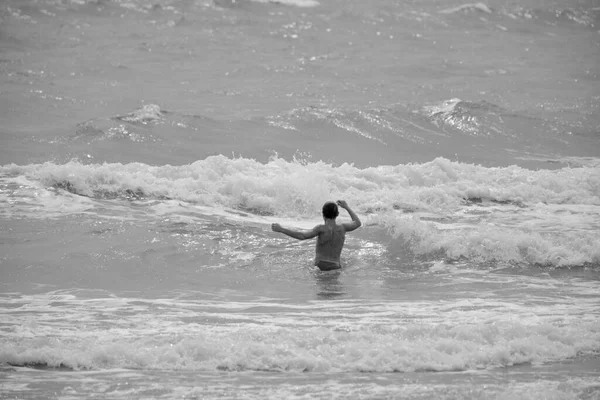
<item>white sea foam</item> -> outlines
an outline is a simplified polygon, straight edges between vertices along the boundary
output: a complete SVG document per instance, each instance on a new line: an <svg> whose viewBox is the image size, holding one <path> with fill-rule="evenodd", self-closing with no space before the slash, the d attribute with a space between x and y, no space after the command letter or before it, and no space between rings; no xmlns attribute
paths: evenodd
<svg viewBox="0 0 600 400"><path fill-rule="evenodd" d="M91 369L128 368L207 371L228 370L263 370L287 372L330 372L455 371L484 369L526 363L536 364L568 359L583 354L594 354L600 344L600 328L595 301L581 298L548 304L543 299L529 297L517 304L511 301L478 299L400 303L375 301L312 302L301 304L282 304L260 301L243 302L195 301L109 298L81 299L65 291L45 295L15 296L2 302L11 306L1 309L4 325L0 342L0 363ZM38 318L33 322L29 315L34 309Z"/></svg>
<svg viewBox="0 0 600 400"><path fill-rule="evenodd" d="M599 205L600 172L594 167L571 168L533 171L514 166L503 168L491 168L455 162L439 158L429 163L373 167L362 169L346 164L337 167L322 162L310 163L288 162L276 157L265 165L250 159L215 156L188 165L155 167L139 163L123 164L93 164L85 165L75 161L64 164L45 163L24 166L10 165L0 167L3 182L17 184L20 176L43 187L55 187L88 197L107 198L116 197L167 198L193 202L208 206L230 206L262 213L304 216L314 212L323 201L334 196L344 196L361 208L367 210L382 209L389 210L396 206L404 206L427 210L446 210L455 208L472 198L503 202L523 203L588 204Z"/></svg>
<svg viewBox="0 0 600 400"><path fill-rule="evenodd" d="M45 218L84 213L98 216L122 214L123 218L167 217L201 219L211 215L234 220L264 224L272 222L291 223L308 228L319 221L319 209L326 200L346 199L368 224L386 225L393 237L408 241L416 255L444 251L448 258L550 265L556 266L600 263L600 242L596 233L600 225L600 173L597 167L587 167L532 171L518 167L492 168L455 162L440 158L427 163L376 167L362 169L346 164L339 166L323 163L290 162L276 158L265 164L250 159L215 156L188 165L155 167L140 163L122 164L85 164L75 161L64 164L45 163L24 166L10 165L0 167L0 177L5 189L0 193L5 215Z"/></svg>
<svg viewBox="0 0 600 400"><path fill-rule="evenodd" d="M410 399L433 398L443 400L449 399L482 400L508 399L513 400L573 400L590 397L595 400L598 388L593 378L576 378L565 381L543 381L519 383L513 381L505 384L492 383L483 379L481 383L471 380L469 387L462 387L460 378L453 376L449 382L441 383L437 381L430 382L419 376L417 380L411 376L404 379L395 375L389 377L380 377L378 381L372 381L353 376L346 379L333 377L324 382L315 383L303 378L299 382L285 376L285 382L280 382L264 387L249 384L245 386L243 391L235 391L229 384L221 382L210 382L192 388L182 387L176 389L172 396L185 398L226 397L231 390L231 398L248 399L332 399L372 399L403 398Z"/></svg>
<svg viewBox="0 0 600 400"><path fill-rule="evenodd" d="M419 254L435 253L442 250L451 260L466 259L481 262L494 262L514 264L537 264L547 266L566 266L590 264L598 264L600 260L600 241L596 230L546 233L529 230L511 229L487 223L474 225L466 229L451 230L441 229L433 222L421 221L415 218L394 216L382 219L382 223L387 226L394 237L410 242L412 250Z"/></svg>
<svg viewBox="0 0 600 400"><path fill-rule="evenodd" d="M53 367L64 366L72 368L98 368L189 369L211 371L219 369L232 370L251 370L336 372L349 371L438 371L469 370L519 364L528 362L539 363L570 358L578 354L595 351L600 343L600 328L597 322L570 321L568 325L547 322L525 323L515 321L502 323L476 322L460 326L445 324L429 324L405 322L400 326L375 325L368 328L338 331L320 327L303 327L299 325L288 328L242 323L220 327L192 324L182 325L178 328L154 320L146 327L156 326L143 334L137 333L141 326L132 330L115 327L92 331L82 335L70 328L68 337L61 339L52 334L52 329L31 326L37 333L36 337L4 338L0 347L0 362L19 365L41 364Z"/></svg>

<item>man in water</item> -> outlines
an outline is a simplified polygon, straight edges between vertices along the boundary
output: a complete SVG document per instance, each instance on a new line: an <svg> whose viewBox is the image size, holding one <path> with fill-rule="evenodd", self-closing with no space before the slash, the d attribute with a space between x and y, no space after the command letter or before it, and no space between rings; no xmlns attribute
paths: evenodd
<svg viewBox="0 0 600 400"><path fill-rule="evenodd" d="M316 226L311 230L287 229L276 223L272 224L272 231L283 233L298 240L305 240L317 237L315 262L313 263L323 271L328 271L341 268L340 256L345 240L345 234L356 229L362 225L359 218L344 200L338 200L337 204L332 202L328 202L323 205L322 212L324 223ZM352 220L351 223L337 224L336 219L339 214L338 205L349 213Z"/></svg>

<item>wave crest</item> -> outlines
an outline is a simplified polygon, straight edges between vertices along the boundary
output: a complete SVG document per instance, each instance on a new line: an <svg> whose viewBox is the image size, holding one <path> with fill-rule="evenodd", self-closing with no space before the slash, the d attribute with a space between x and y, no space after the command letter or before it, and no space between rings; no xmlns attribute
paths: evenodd
<svg viewBox="0 0 600 400"><path fill-rule="evenodd" d="M597 167L587 167L532 171L518 167L490 168L438 158L428 163L360 168L347 164L339 166L303 160L288 161L275 157L265 164L249 159L214 156L188 165L176 166L151 166L140 163L84 164L74 161L62 165L51 163L0 167L0 180L7 189L0 199L5 204L4 213L40 218L94 210L101 214L108 201L148 201L162 203L161 213L179 212L181 205L190 209L204 207L200 212L223 215L223 211L242 211L241 217L249 218L266 216L304 221L307 225L319 219L323 202L344 198L368 223L387 227L394 238L411 242L411 247L418 256L442 253L450 260L469 259L484 262L562 266L600 264L600 242L596 234L600 226L600 175ZM79 207L68 207L78 201L75 197L87 199ZM147 209L149 218L153 209Z"/></svg>
<svg viewBox="0 0 600 400"><path fill-rule="evenodd" d="M91 339L71 339L67 344L55 338L22 339L3 344L0 350L0 363L27 366L45 366L57 368L90 369L122 368L242 371L313 372L401 372L424 371L463 371L567 359L583 352L594 352L600 337L597 322L583 322L561 325L546 324L534 325L503 321L498 323L485 323L461 325L405 323L400 326L382 326L353 330L333 330L321 327L305 328L252 327L230 328L217 330L197 325L198 334L174 337L110 337Z"/></svg>

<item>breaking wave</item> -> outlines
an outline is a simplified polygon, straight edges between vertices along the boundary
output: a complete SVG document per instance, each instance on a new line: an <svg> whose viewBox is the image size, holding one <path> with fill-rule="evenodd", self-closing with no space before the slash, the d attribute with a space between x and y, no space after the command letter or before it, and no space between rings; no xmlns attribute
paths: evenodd
<svg viewBox="0 0 600 400"><path fill-rule="evenodd" d="M490 168L439 158L427 163L361 168L346 164L335 166L326 163L297 160L290 162L274 157L266 165L251 159L214 156L188 165L176 166L151 166L140 163L85 164L75 161L64 164L45 163L24 166L8 165L0 168L1 181L6 189L0 199L5 205L2 213L37 218L59 217L83 211L101 214L106 205L97 206L97 201L153 201L174 212L182 204L222 214L223 210L243 211L248 216L268 216L293 220L314 221L322 204L328 200L344 198L372 225L384 226L393 238L409 243L415 255L442 254L452 260L467 259L485 262L492 261L550 266L595 265L600 262L600 242L596 234L600 226L600 174L596 166L533 171L518 167Z"/></svg>

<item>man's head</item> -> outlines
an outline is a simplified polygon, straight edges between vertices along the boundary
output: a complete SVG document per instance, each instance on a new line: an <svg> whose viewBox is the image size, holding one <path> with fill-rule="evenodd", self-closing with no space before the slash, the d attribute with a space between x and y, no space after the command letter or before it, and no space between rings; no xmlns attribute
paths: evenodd
<svg viewBox="0 0 600 400"><path fill-rule="evenodd" d="M326 202L323 206L322 211L323 217L326 219L335 219L339 214L338 207L336 203L332 202Z"/></svg>

